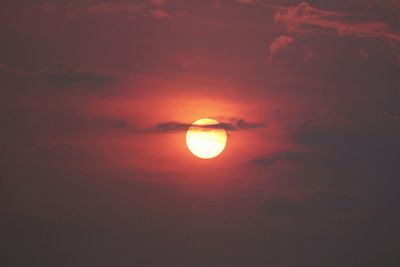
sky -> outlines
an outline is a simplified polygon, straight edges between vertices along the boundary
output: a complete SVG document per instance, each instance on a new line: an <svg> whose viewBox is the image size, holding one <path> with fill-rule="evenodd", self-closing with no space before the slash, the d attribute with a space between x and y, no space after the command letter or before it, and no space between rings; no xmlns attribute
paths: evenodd
<svg viewBox="0 0 400 267"><path fill-rule="evenodd" d="M310 0L306 2L291 0L61 0L5 0L0 5L0 206L2 255L0 265L9 267L30 266L50 267L153 266L310 267L399 266L400 216L400 2L396 0ZM186 128L196 119L215 118L228 128L227 147L219 157L209 160L196 158L185 145Z"/></svg>

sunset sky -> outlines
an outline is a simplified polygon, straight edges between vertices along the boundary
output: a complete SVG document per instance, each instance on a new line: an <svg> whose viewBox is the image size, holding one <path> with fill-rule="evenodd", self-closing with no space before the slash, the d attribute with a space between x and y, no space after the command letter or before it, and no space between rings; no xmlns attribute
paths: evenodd
<svg viewBox="0 0 400 267"><path fill-rule="evenodd" d="M2 254L0 265L6 267L34 266L43 267L221 267L400 267L400 0L311 0L306 2L290 0L4 0L0 4L0 209ZM185 135L190 124L201 118L214 118L226 127L228 136L226 149L217 158L206 160L197 158L186 148Z"/></svg>

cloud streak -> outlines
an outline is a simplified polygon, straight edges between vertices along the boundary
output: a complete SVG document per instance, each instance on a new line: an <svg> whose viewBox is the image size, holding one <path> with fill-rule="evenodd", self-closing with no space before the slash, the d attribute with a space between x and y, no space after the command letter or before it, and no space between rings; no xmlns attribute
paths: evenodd
<svg viewBox="0 0 400 267"><path fill-rule="evenodd" d="M21 87L31 87L67 89L78 87L81 88L94 89L105 88L105 87L116 83L118 79L116 75L112 73L97 71L97 70L70 68L61 68L55 69L49 68L45 68L37 70L26 70L9 66L5 64L0 64L0 72L1 84L10 84L17 85Z"/></svg>
<svg viewBox="0 0 400 267"><path fill-rule="evenodd" d="M275 152L267 156L254 158L251 162L252 163L257 165L272 166L279 162L284 161L301 160L306 159L310 157L310 153L309 152L299 151L278 151L280 152Z"/></svg>
<svg viewBox="0 0 400 267"><path fill-rule="evenodd" d="M117 3L100 3L95 5L91 6L87 9L87 13L93 15L102 15L119 14L121 13L130 14L142 13L146 6L139 4Z"/></svg>
<svg viewBox="0 0 400 267"><path fill-rule="evenodd" d="M249 122L243 119L239 119L235 118L230 120L230 122L223 122L219 124L201 125L194 126L202 130L223 129L228 131L249 130L253 130L266 127L266 124L261 122L257 123ZM163 122L156 125L154 129L157 132L174 132L187 131L193 125L189 123L175 122Z"/></svg>
<svg viewBox="0 0 400 267"><path fill-rule="evenodd" d="M171 15L163 10L161 9L152 9L154 10L150 10L150 13L153 18L157 20L166 19L171 19Z"/></svg>
<svg viewBox="0 0 400 267"><path fill-rule="evenodd" d="M307 3L303 2L297 6L290 7L286 10L277 11L274 17L274 22L283 26L288 33L303 35L309 34L323 29L336 31L337 35L348 36L353 36L363 38L382 38L391 42L400 42L400 35L390 31L388 25L380 20L376 17L371 15L334 12L326 11L313 7Z"/></svg>
<svg viewBox="0 0 400 267"><path fill-rule="evenodd" d="M82 85L93 87L98 87L106 85L114 82L116 78L109 74L99 73L91 71L71 70L45 70L36 74L36 77L43 80L60 86L67 87L73 86Z"/></svg>
<svg viewBox="0 0 400 267"><path fill-rule="evenodd" d="M290 36L282 35L280 36L279 36L274 40L270 46L270 54L272 59L275 55L276 55L282 50L286 48L291 45L294 41L294 38Z"/></svg>
<svg viewBox="0 0 400 267"><path fill-rule="evenodd" d="M263 201L259 207L265 214L273 216L290 215L304 216L305 215L318 215L335 213L335 214L348 212L354 209L358 204L355 200L346 195L333 194L328 192L316 192L310 195L298 198L297 199L279 194L271 194Z"/></svg>

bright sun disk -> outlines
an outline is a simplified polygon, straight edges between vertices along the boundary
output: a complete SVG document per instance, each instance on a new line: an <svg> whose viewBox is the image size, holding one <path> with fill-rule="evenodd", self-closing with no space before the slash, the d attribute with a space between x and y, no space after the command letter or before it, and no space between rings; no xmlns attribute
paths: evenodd
<svg viewBox="0 0 400 267"><path fill-rule="evenodd" d="M227 142L227 135L225 129L221 126L219 122L213 119L207 118L196 120L188 130L186 134L186 143L190 151L196 156L203 159L209 159L214 158L221 154L225 147Z"/></svg>

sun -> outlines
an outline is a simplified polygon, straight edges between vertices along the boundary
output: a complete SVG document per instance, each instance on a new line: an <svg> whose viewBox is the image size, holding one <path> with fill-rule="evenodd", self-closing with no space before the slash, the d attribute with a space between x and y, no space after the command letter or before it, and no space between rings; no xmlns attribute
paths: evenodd
<svg viewBox="0 0 400 267"><path fill-rule="evenodd" d="M226 147L227 139L227 135L225 130L220 123L216 120L208 118L204 118L193 122L192 126L189 128L186 134L186 143L190 151L196 156L203 159L209 159L214 158L221 154Z"/></svg>

